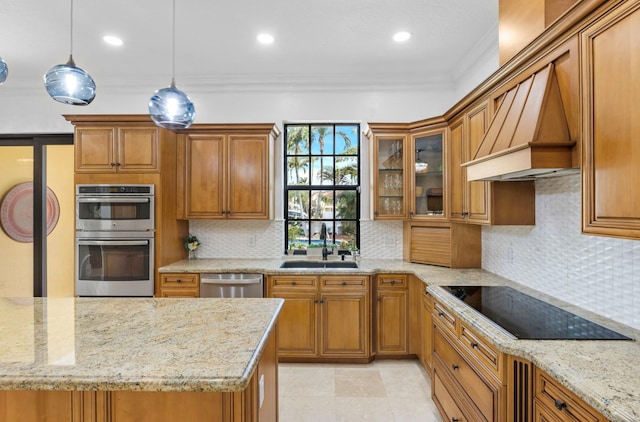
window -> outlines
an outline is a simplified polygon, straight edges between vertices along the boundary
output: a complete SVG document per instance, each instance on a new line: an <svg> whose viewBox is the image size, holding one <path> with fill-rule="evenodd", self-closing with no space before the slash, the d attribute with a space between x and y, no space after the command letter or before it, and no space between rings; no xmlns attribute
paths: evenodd
<svg viewBox="0 0 640 422"><path fill-rule="evenodd" d="M285 167L284 206L288 211L285 217L285 249L290 247L305 248L313 244L321 244L320 234L322 224L326 223L327 233L327 242L337 245L339 249L357 248L359 244L360 230L360 124L342 123L340 124L285 124L284 130L285 154L284 161Z"/></svg>

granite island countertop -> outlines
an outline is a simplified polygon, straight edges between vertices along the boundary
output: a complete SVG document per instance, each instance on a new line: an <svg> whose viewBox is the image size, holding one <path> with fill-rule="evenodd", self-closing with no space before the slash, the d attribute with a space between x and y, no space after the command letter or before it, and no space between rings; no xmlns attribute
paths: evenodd
<svg viewBox="0 0 640 422"><path fill-rule="evenodd" d="M427 265L415 264L400 260L368 259L362 258L358 269L285 269L279 268L283 260L297 260L306 258L289 257L281 259L205 259L183 260L161 268L160 272L228 273L237 272L256 272L268 275L281 274L354 274L401 273L414 274L425 283L425 288L437 299L473 328L488 339L502 352L527 359L552 376L612 421L617 422L640 422L640 364L640 331L621 324L481 269L452 269ZM636 341L568 340L514 340L473 309L439 287L449 285L507 285L598 323L626 335Z"/></svg>
<svg viewBox="0 0 640 422"><path fill-rule="evenodd" d="M0 298L0 390L91 390L235 392L246 389L269 338L274 331L277 318L284 301L280 299L213 299L119 298Z"/></svg>

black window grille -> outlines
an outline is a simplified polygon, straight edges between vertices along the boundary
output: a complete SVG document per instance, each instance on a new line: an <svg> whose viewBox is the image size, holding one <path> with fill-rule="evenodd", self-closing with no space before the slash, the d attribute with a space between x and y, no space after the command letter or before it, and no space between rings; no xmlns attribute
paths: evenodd
<svg viewBox="0 0 640 422"><path fill-rule="evenodd" d="M296 123L284 125L284 180L285 236L285 250L292 248L303 249L323 245L320 237L321 227L324 222L327 229L327 242L343 250L359 249L360 237L360 125L352 123L330 123L312 124Z"/></svg>

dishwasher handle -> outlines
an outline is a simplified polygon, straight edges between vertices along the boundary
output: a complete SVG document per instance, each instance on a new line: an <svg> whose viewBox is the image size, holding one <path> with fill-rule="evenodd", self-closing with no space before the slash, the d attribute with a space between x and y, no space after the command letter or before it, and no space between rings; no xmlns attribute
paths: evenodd
<svg viewBox="0 0 640 422"><path fill-rule="evenodd" d="M247 278L239 279L241 278L235 279L211 279L201 278L200 283L203 284L227 285L238 285L259 284L262 282L262 278Z"/></svg>

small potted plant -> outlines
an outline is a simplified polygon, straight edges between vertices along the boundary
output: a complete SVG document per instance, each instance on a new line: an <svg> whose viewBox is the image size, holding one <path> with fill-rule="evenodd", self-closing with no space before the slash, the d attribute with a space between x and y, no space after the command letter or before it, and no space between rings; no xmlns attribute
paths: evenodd
<svg viewBox="0 0 640 422"><path fill-rule="evenodd" d="M183 239L185 248L188 252L188 258L193 260L196 256L195 257L195 252L198 248L200 246L200 242L196 236L192 234L189 234L188 236Z"/></svg>

